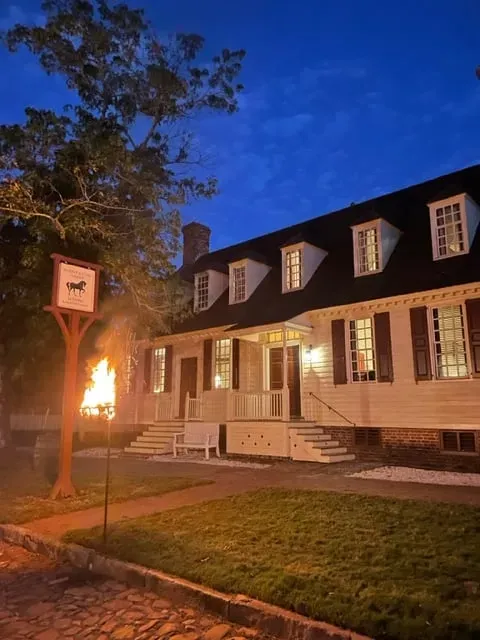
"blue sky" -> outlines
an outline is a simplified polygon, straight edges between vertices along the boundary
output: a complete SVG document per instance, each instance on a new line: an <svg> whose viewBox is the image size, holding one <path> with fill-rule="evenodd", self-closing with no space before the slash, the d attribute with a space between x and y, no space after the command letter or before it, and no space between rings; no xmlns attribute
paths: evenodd
<svg viewBox="0 0 480 640"><path fill-rule="evenodd" d="M242 81L245 86L238 113L231 117L207 117L195 124L202 147L208 154L209 169L219 178L221 193L214 199L184 208L184 221L199 220L212 227L212 247L218 248L478 162L480 158L480 82L475 79L475 66L480 63L479 25L480 5L477 0L405 0L401 3L377 0L244 0L240 3L212 0L131 0L132 6L143 6L160 33L180 31L201 33L207 40L207 53L212 54L224 47L247 49ZM0 122L21 121L25 105L59 108L66 100L60 79L46 79L33 61L0 52L3 85L9 87L8 98L0 101ZM38 16L40 0L18 0L10 4L4 0L0 4L0 28Z"/></svg>

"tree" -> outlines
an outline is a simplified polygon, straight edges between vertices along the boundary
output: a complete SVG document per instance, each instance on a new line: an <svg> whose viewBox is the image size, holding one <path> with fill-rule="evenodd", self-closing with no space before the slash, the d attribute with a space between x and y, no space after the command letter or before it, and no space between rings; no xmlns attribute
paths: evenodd
<svg viewBox="0 0 480 640"><path fill-rule="evenodd" d="M108 308L147 330L168 331L172 319L181 312L185 297L174 277L173 260L179 249L180 208L193 199L214 197L218 187L215 178L201 179L196 169L203 159L192 132L192 119L206 110L231 114L237 110L236 95L243 87L236 82L244 52L224 50L208 64L200 63L204 40L195 34L178 34L164 40L157 36L143 11L104 0L44 0L41 6L46 18L43 26L17 25L2 35L2 41L13 53L23 46L33 53L46 73L63 77L73 99L59 113L27 107L25 124L0 126L0 241L9 248L8 256L0 261L1 306L0 311L0 343L4 349L4 389L10 389L16 372L21 374L38 345L37 321L48 322L40 308L48 302L51 268L48 256L53 249L91 261L98 261L104 266L103 297L109 296ZM13 341L6 331L7 326L16 327Z"/></svg>

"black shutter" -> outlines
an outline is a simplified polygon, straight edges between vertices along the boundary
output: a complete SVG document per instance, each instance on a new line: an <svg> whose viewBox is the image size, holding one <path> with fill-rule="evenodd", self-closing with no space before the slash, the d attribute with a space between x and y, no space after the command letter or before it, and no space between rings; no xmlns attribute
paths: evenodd
<svg viewBox="0 0 480 640"><path fill-rule="evenodd" d="M212 367L213 343L212 339L205 339L203 345L203 390L207 391L212 389Z"/></svg>
<svg viewBox="0 0 480 640"><path fill-rule="evenodd" d="M233 338L232 341L232 389L238 390L240 386L240 370L239 372L240 364L240 342L238 338Z"/></svg>
<svg viewBox="0 0 480 640"><path fill-rule="evenodd" d="M143 388L143 393L151 393L151 385L152 363L152 352L153 352L152 348L148 348L144 350L144 365Z"/></svg>
<svg viewBox="0 0 480 640"><path fill-rule="evenodd" d="M374 314L375 348L376 352L377 378L378 382L393 382L394 377L393 372L392 347L391 342L390 317L389 312Z"/></svg>
<svg viewBox="0 0 480 640"><path fill-rule="evenodd" d="M427 307L416 307L410 309L411 332L413 353L415 380L419 381L426 380L430 380L432 376L427 315Z"/></svg>
<svg viewBox="0 0 480 640"><path fill-rule="evenodd" d="M331 322L332 343L333 359L333 380L335 385L343 384L347 383L346 350L345 337L345 321L342 319L336 319Z"/></svg>
<svg viewBox="0 0 480 640"><path fill-rule="evenodd" d="M473 377L480 377L480 298L476 298L478 299L466 300L467 320L472 366L472 373Z"/></svg>
<svg viewBox="0 0 480 640"><path fill-rule="evenodd" d="M168 344L165 348L165 384L164 388L165 392L172 392L173 363L173 346Z"/></svg>

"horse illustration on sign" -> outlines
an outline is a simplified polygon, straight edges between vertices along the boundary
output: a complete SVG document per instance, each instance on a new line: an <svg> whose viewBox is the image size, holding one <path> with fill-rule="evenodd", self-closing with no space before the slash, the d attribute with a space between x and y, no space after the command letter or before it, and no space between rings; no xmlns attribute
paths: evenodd
<svg viewBox="0 0 480 640"><path fill-rule="evenodd" d="M77 291L80 296L85 293L87 284L86 281L82 280L76 283L72 282L67 282L66 284L67 290L68 288L69 295L73 293L75 296Z"/></svg>

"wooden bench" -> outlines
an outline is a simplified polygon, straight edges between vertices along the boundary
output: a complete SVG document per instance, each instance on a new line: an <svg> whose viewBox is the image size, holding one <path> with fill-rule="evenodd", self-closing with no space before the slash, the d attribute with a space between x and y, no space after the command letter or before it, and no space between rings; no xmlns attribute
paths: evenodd
<svg viewBox="0 0 480 640"><path fill-rule="evenodd" d="M175 458L179 449L192 449L205 451L205 459L209 461L210 453L210 449L215 449L217 457L220 457L219 442L219 424L207 423L186 423L184 432L174 434L173 452Z"/></svg>

